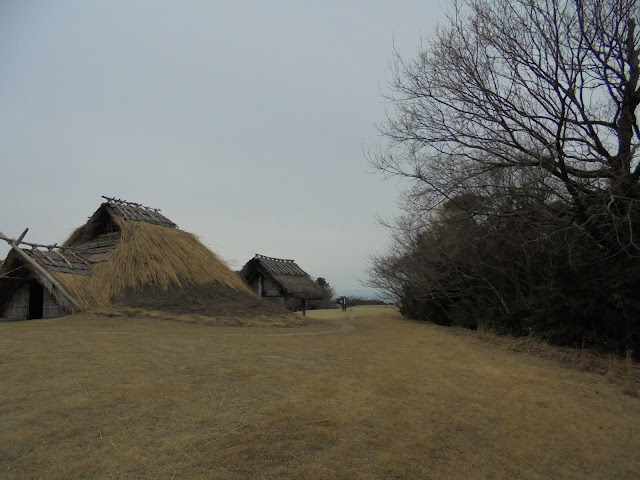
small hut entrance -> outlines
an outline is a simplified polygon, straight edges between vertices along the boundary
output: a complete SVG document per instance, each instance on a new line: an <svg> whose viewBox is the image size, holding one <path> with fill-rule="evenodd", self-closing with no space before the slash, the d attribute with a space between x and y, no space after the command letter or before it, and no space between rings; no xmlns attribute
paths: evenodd
<svg viewBox="0 0 640 480"><path fill-rule="evenodd" d="M28 319L43 319L43 309L44 293L42 285L39 282L33 281L30 286L29 295L29 300Z"/></svg>

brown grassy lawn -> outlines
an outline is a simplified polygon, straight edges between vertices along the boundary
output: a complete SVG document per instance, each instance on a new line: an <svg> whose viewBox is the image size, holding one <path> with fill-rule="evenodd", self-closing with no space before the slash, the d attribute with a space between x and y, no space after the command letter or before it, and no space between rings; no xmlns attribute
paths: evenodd
<svg viewBox="0 0 640 480"><path fill-rule="evenodd" d="M621 394L621 387L596 374L564 368L554 360L511 351L501 342L490 343L470 334L402 320L392 307L364 307L354 309L355 320L340 311L311 312L327 323L295 328L217 327L161 321L156 319L76 316L59 319L0 324L0 478L85 479L155 478L172 479L244 479L248 478L351 479L420 478L431 479L636 479L640 477L640 399Z"/></svg>

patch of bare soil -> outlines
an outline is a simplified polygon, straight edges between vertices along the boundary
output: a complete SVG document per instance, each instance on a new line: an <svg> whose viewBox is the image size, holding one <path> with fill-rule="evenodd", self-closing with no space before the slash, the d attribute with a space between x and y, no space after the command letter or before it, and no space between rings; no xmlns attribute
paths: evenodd
<svg viewBox="0 0 640 480"><path fill-rule="evenodd" d="M184 315L199 315L213 317L251 317L259 315L283 315L289 313L286 309L265 299L232 289L219 283L205 285L196 285L185 288L171 288L165 291L156 287L137 290L129 290L112 304L117 308L129 307L155 311L160 311Z"/></svg>

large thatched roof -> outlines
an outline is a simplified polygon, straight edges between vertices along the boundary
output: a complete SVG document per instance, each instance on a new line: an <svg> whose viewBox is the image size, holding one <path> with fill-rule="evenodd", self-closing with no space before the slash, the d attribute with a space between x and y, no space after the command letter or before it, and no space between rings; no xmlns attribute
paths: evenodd
<svg viewBox="0 0 640 480"><path fill-rule="evenodd" d="M39 278L47 275L55 281L42 283L63 304L82 307L105 306L128 291L146 288L182 288L192 285L218 284L252 296L251 291L239 277L195 236L181 230L158 210L119 200L106 199L84 225L75 230L63 246L45 248L32 244L30 249L22 246L13 249L2 268L2 273L16 268L14 275ZM50 283L58 283L62 290L51 287ZM25 255L35 261L28 262Z"/></svg>
<svg viewBox="0 0 640 480"><path fill-rule="evenodd" d="M269 257L260 254L256 254L250 261L246 263L239 275L250 283L256 274L261 274L275 283L281 290L281 294L302 299L321 299L324 293L322 289L311 279L309 275L292 260Z"/></svg>

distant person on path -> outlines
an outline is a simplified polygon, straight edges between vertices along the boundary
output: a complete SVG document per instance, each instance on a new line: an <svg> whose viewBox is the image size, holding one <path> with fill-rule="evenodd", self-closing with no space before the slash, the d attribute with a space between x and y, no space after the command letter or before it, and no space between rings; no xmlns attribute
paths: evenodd
<svg viewBox="0 0 640 480"><path fill-rule="evenodd" d="M341 296L338 300L339 300L338 303L341 307L341 308L344 313L347 309L347 300L345 296Z"/></svg>

